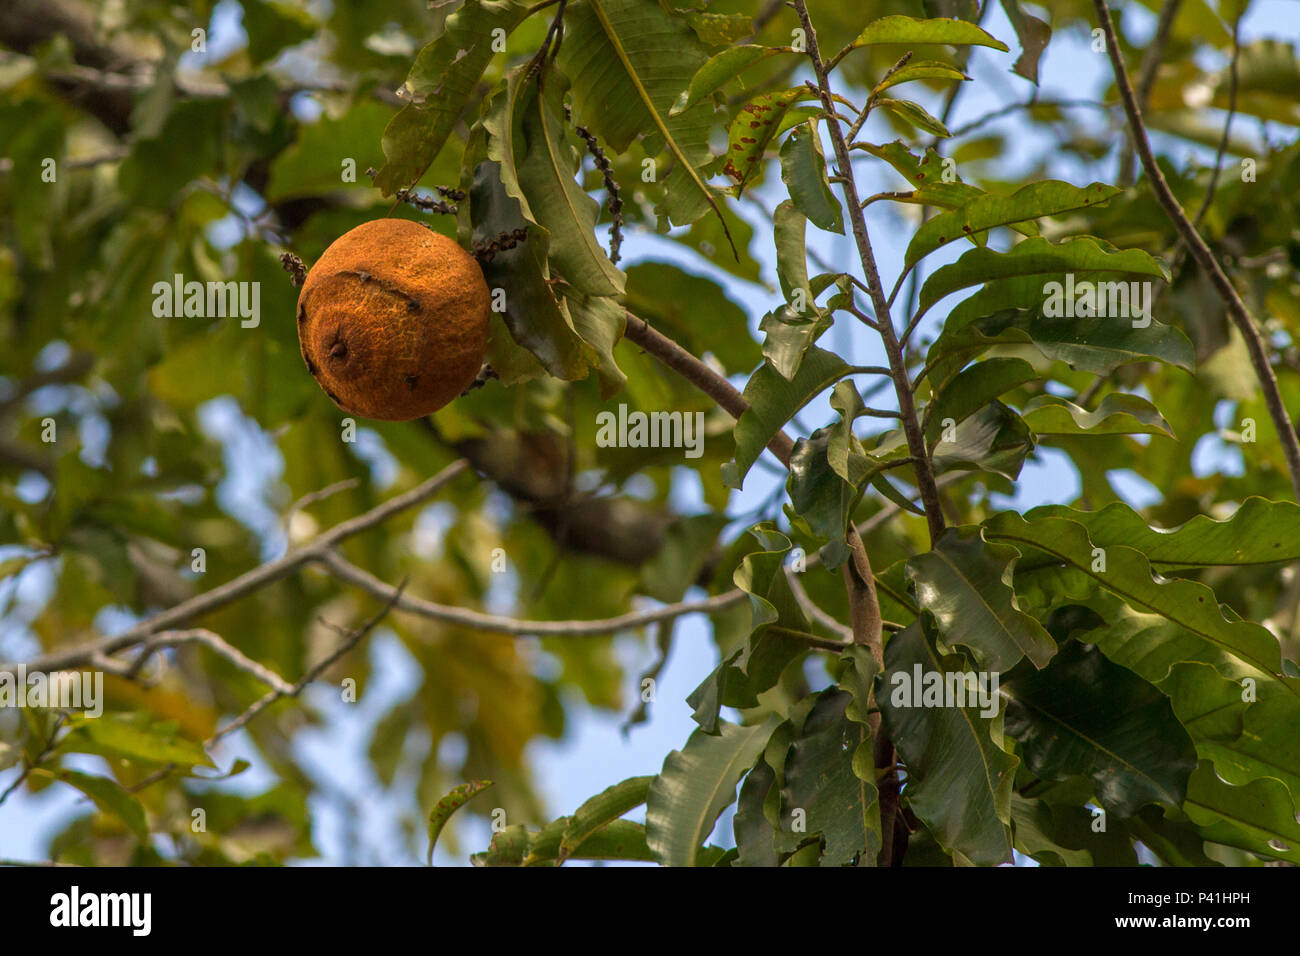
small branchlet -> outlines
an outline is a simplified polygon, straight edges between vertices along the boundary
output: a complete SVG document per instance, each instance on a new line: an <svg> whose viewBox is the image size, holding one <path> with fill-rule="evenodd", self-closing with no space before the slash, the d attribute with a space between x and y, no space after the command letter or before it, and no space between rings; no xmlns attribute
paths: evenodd
<svg viewBox="0 0 1300 956"><path fill-rule="evenodd" d="M472 253L480 263L491 262L498 253L515 247L527 239L527 228L519 228L514 230L500 233L492 239L485 242L481 240L474 243Z"/></svg>
<svg viewBox="0 0 1300 956"><path fill-rule="evenodd" d="M481 368L473 381L461 394L463 396L486 385L490 381L499 378L498 374L490 365L485 363Z"/></svg>
<svg viewBox="0 0 1300 956"><path fill-rule="evenodd" d="M618 184L613 174L612 165L594 135L584 126L574 125L575 132L585 142L597 168L601 171L608 198L607 204L612 219L610 241L610 261L616 264L619 260L622 238L622 229L624 222L622 214L623 202ZM569 104L564 105L566 119L572 124L572 113Z"/></svg>
<svg viewBox="0 0 1300 956"><path fill-rule="evenodd" d="M305 281L307 270L302 260L292 252L283 252L280 257L280 261L283 267L290 275L292 284L297 288L301 288Z"/></svg>

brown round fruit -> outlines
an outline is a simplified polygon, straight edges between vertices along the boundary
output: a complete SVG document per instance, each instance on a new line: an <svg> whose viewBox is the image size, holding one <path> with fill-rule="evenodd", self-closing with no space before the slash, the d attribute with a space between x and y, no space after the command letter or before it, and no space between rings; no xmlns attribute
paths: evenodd
<svg viewBox="0 0 1300 956"><path fill-rule="evenodd" d="M459 395L473 382L485 359L491 297L477 261L452 240L408 220L378 219L353 228L330 245L308 273L298 299L297 328L306 366L330 399L343 410L366 418L395 421L414 419L432 413Z"/></svg>

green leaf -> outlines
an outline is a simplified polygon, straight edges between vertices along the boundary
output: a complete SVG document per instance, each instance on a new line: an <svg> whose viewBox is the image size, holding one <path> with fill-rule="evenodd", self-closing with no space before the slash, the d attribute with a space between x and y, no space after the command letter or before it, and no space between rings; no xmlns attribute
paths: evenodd
<svg viewBox="0 0 1300 956"><path fill-rule="evenodd" d="M600 383L599 394L603 401L622 389L627 384L627 378L614 357L614 348L623 337L626 326L626 310L614 297L589 296L572 289L564 291L564 303L568 308L575 330L581 339L593 349L597 357L596 368Z"/></svg>
<svg viewBox="0 0 1300 956"><path fill-rule="evenodd" d="M925 312L936 302L953 292L970 286L1014 277L1055 273L1094 272L1119 275L1150 276L1168 281L1168 273L1164 266L1146 253L1135 249L1121 251L1103 240L1084 236L1057 243L1041 238L1031 238L1019 243L1006 253L980 247L967 251L958 261L936 270L924 284L920 297L920 311Z"/></svg>
<svg viewBox="0 0 1300 956"><path fill-rule="evenodd" d="M431 866L437 840L452 814L474 796L493 785L491 780L476 780L459 785L441 798L430 812L428 822L428 841L427 862Z"/></svg>
<svg viewBox="0 0 1300 956"><path fill-rule="evenodd" d="M1052 31L1050 26L1042 20L1024 12L1019 0L1001 0L1002 6L1020 42L1022 51L1013 67L1013 71L1018 75L1036 84L1038 83L1038 67L1041 56L1051 38Z"/></svg>
<svg viewBox="0 0 1300 956"><path fill-rule="evenodd" d="M1229 609L1221 608L1213 592L1203 584L1187 580L1167 580L1156 578L1145 555L1131 548L1115 544L1104 549L1105 566L1103 571L1084 527L1070 520L1033 513L1026 516L1004 511L985 522L985 536L989 540L1034 548L1070 565L1119 598L1139 614L1161 618L1177 627L1179 638L1203 646L1199 653L1183 647L1172 660L1203 660L1217 664L1217 659L1200 656L1207 651L1219 653L1243 666L1284 683L1294 696L1300 697L1300 679L1284 676L1278 640L1262 625L1242 620ZM1114 627L1097 641L1109 658L1157 683L1165 676L1136 667L1114 654L1107 642L1121 639L1120 631ZM1133 623L1142 627L1140 618ZM1166 671L1172 661L1167 658Z"/></svg>
<svg viewBox="0 0 1300 956"><path fill-rule="evenodd" d="M694 866L699 851L723 810L735 800L737 782L753 766L781 718L773 715L761 724L745 726L722 722L718 735L709 735L698 729L692 733L683 750L671 752L665 760L662 771L651 783L647 797L646 826L647 843L660 863L670 866Z"/></svg>
<svg viewBox="0 0 1300 956"><path fill-rule="evenodd" d="M1048 180L1031 183L1006 196L983 194L973 198L959 208L941 213L927 221L918 229L909 244L905 258L905 267L909 268L921 259L947 244L999 226L1065 213L1102 204L1120 192L1119 188L1095 182L1086 187L1077 187L1061 181Z"/></svg>
<svg viewBox="0 0 1300 956"><path fill-rule="evenodd" d="M645 802L650 784L654 777L642 776L629 779L608 788L600 794L587 800L569 819L561 839L557 862L562 862L580 848L598 830Z"/></svg>
<svg viewBox="0 0 1300 956"><path fill-rule="evenodd" d="M871 737L865 724L848 719L846 709L855 702L852 694L832 687L817 695L816 703L789 748L784 775L785 785L781 793L783 821L788 821L796 810L803 810L806 836L822 835L821 866L874 865L881 846L878 792L875 782Z"/></svg>
<svg viewBox="0 0 1300 956"><path fill-rule="evenodd" d="M249 0L241 4L244 30L248 38L248 57L254 65L258 65L273 57L283 49L298 44L312 37L317 32L317 24L306 11L288 3L271 0Z"/></svg>
<svg viewBox="0 0 1300 956"><path fill-rule="evenodd" d="M1090 412L1058 396L1041 395L1026 404L1021 413L1023 420L1036 435L1068 435L1163 434L1173 438L1173 431L1155 406L1139 396L1116 392L1105 396L1095 411Z"/></svg>
<svg viewBox="0 0 1300 956"><path fill-rule="evenodd" d="M1040 377L1032 365L1020 358L990 358L966 368L944 385L928 414L925 433L927 442L933 444L942 434L949 421L955 426L1006 392Z"/></svg>
<svg viewBox="0 0 1300 956"><path fill-rule="evenodd" d="M503 181L504 168L496 162L485 161L478 164L469 193L474 241L487 241L501 233L526 227L528 236L522 244L499 253L482 267L489 290L504 290L504 322L515 342L533 354L550 374L569 381L582 380L598 359L594 349L579 337L567 305L557 297L551 285L547 260L548 232L524 220L519 201L509 193Z"/></svg>
<svg viewBox="0 0 1300 956"><path fill-rule="evenodd" d="M1003 750L993 738L994 722L974 707L914 706L911 683L917 672L944 674L949 662L940 658L917 622L892 636L884 649L885 670L877 680L876 698L887 730L907 768L906 798L909 806L947 852L959 852L976 865L995 865L1012 859L1009 834L1010 800L1018 759Z"/></svg>
<svg viewBox="0 0 1300 956"><path fill-rule="evenodd" d="M804 86L756 96L737 113L729 128L726 160L722 171L735 182L732 193L739 197L755 171L760 168L767 147L774 137L786 127L787 115L794 103L814 98L814 94ZM796 112L792 118L802 123L805 116Z"/></svg>
<svg viewBox="0 0 1300 956"><path fill-rule="evenodd" d="M748 867L774 867L780 865L774 842L776 829L764 814L764 805L776 779L775 771L761 759L745 777L742 783L733 822L733 829L738 855L734 865Z"/></svg>
<svg viewBox="0 0 1300 956"><path fill-rule="evenodd" d="M1175 714L1194 739L1199 757L1213 761L1217 775L1229 784L1244 785L1259 777L1274 777L1286 784L1294 799L1300 800L1300 738L1290 730L1300 724L1300 702L1274 682L1258 681L1250 701L1242 682L1221 676L1211 665L1188 661L1175 664L1158 686L1170 698Z"/></svg>
<svg viewBox="0 0 1300 956"><path fill-rule="evenodd" d="M725 659L686 699L694 709L693 717L706 733L717 733L721 705L748 709L759 705L759 694L775 686L786 667L806 650L805 639L815 636L802 606L795 597L785 573L785 559L792 542L772 524L764 523L749 529L761 547L742 558L733 575L733 583L748 593L751 612L750 632L741 648Z"/></svg>
<svg viewBox="0 0 1300 956"><path fill-rule="evenodd" d="M788 381L766 362L753 373L744 391L744 396L750 407L737 422L734 433L736 441L735 461L722 466L723 480L729 487L740 488L746 474L768 443L801 408L832 384L849 372L850 367L836 354L811 346L792 381Z"/></svg>
<svg viewBox="0 0 1300 956"><path fill-rule="evenodd" d="M913 60L902 68L893 72L874 87L871 93L878 94L884 90L903 83L925 79L965 81L971 79L963 71L947 63L930 60Z"/></svg>
<svg viewBox="0 0 1300 956"><path fill-rule="evenodd" d="M669 112L669 116L675 116L690 109L721 89L728 82L753 64L777 54L789 51L752 44L743 44L730 47L711 57L692 76L688 88L681 93Z"/></svg>
<svg viewBox="0 0 1300 956"><path fill-rule="evenodd" d="M916 45L920 44L971 45L983 46L1007 52L1007 47L974 24L964 20L945 18L921 19L898 15L877 18L853 40L853 47L880 44L899 44Z"/></svg>
<svg viewBox="0 0 1300 956"><path fill-rule="evenodd" d="M1214 842L1235 846L1266 857L1300 863L1300 825L1297 821L1295 801L1281 782L1267 777L1255 780L1244 786L1231 786L1218 778L1211 763L1203 760L1190 780L1184 810L1206 838Z"/></svg>
<svg viewBox="0 0 1300 956"><path fill-rule="evenodd" d="M1245 499L1229 518L1216 520L1206 515L1197 515L1178 527L1167 529L1150 527L1139 514L1124 502L1115 502L1096 512L1083 512L1063 506L1042 506L1028 511L1025 518L1051 517L1068 519L1083 526L1095 547L1122 545L1142 552L1154 567L1161 569L1261 565L1300 560L1300 507L1293 502L1277 501L1252 496Z"/></svg>
<svg viewBox="0 0 1300 956"><path fill-rule="evenodd" d="M663 544L651 559L643 566L641 576L641 591L656 600L666 603L679 602L688 589L698 583L701 570L711 558L719 535L728 522L726 514L705 513L697 515L684 516L676 520L665 530Z"/></svg>
<svg viewBox="0 0 1300 956"><path fill-rule="evenodd" d="M1093 781L1095 798L1109 811L1123 818L1132 817L1145 804L1155 802L1177 809L1182 805L1189 776L1196 767L1196 751L1191 738L1175 716L1167 698L1157 688L1128 670L1110 662L1098 649L1073 641L1067 643L1044 670L1019 676L1003 685L1010 698L1005 717L1005 732L1018 740L1027 768L1044 780L1061 781L1082 773Z"/></svg>
<svg viewBox="0 0 1300 956"><path fill-rule="evenodd" d="M1000 401L992 401L958 424L952 441L941 437L934 446L932 460L936 474L965 470L984 470L1004 475L1013 481L1018 475L1025 459L1034 447L1032 433L1017 414Z"/></svg>
<svg viewBox="0 0 1300 956"><path fill-rule="evenodd" d="M578 0L565 9L565 39L558 57L560 67L573 83L574 118L604 140L615 152L623 153L638 135L647 134L646 153L652 157L666 147L677 164L666 182L665 210L673 224L690 223L710 208L722 216L712 193L698 170L709 160L708 139L712 124L712 105L703 103L670 117L669 111L708 55L690 27L658 5L631 0Z"/></svg>
<svg viewBox="0 0 1300 956"><path fill-rule="evenodd" d="M781 147L780 154L782 177L795 207L810 221L822 230L843 235L843 223L841 206L831 190L827 179L825 159L815 122L796 128Z"/></svg>
<svg viewBox="0 0 1300 956"><path fill-rule="evenodd" d="M675 11L687 21L704 44L711 47L727 46L754 34L753 22L750 16L743 14L710 13L689 9L679 9Z"/></svg>
<svg viewBox="0 0 1300 956"><path fill-rule="evenodd" d="M807 274L805 237L806 219L793 203L787 200L780 203L774 213L773 226L777 257L778 280L788 303L765 316L760 322L760 329L767 334L763 346L763 354L770 364L788 381L794 378L807 351L815 341L832 323L832 317L815 302L816 297L834 279L833 275L819 276L811 283Z"/></svg>
<svg viewBox="0 0 1300 956"><path fill-rule="evenodd" d="M577 152L568 141L562 102L568 84L560 74L551 74L539 95L534 83L528 83L513 107L522 111L521 140L516 142L515 160L520 187L528 202L524 212L550 233L549 257L560 274L581 292L590 296L613 296L624 292L625 277L608 258L594 233L600 206L573 178L581 163ZM511 82L522 82L516 75Z"/></svg>
<svg viewBox="0 0 1300 956"><path fill-rule="evenodd" d="M929 114L924 108L914 102L888 97L882 97L877 100L875 105L886 110L914 127L937 136L946 138L951 135L946 126L938 119Z"/></svg>
<svg viewBox="0 0 1300 956"><path fill-rule="evenodd" d="M510 0L466 0L462 6L447 17L441 33L418 53L403 88L412 101L394 116L384 131L381 145L388 162L380 169L374 183L387 195L416 183L436 158L454 128L492 56L495 30L513 31L527 15L527 6Z"/></svg>
<svg viewBox="0 0 1300 956"><path fill-rule="evenodd" d="M1045 358L1098 374L1105 374L1126 363L1152 359L1190 370L1195 367L1195 355L1191 344L1180 330L1153 321L1146 328L1134 328L1130 323L1103 316L1082 317L1066 321L1043 316L1040 308L984 311L976 301L985 296L984 290L959 304L951 313L939 338L931 347L926 361L940 381L995 344L1032 344ZM1031 279L1039 304L1043 300L1042 281ZM999 289L1019 280L1001 280L989 288Z"/></svg>
<svg viewBox="0 0 1300 956"><path fill-rule="evenodd" d="M944 160L933 148L926 149L923 155L918 158L900 139L881 146L863 142L854 146L886 162L902 175L917 191L912 201L947 209L957 208L973 198L983 194L983 190L956 179L952 182L943 182Z"/></svg>
<svg viewBox="0 0 1300 956"><path fill-rule="evenodd" d="M199 766L216 767L201 745L178 736L175 723L167 722L150 723L147 713L131 714L107 713L95 718L79 715L71 717L68 722L69 732L60 742L58 750L64 753L90 753L160 764L174 763L187 767Z"/></svg>
<svg viewBox="0 0 1300 956"><path fill-rule="evenodd" d="M68 769L50 770L38 767L32 771L32 775L60 780L76 788L89 797L100 811L120 819L134 835L142 841L148 838L149 832L145 812L139 800L113 779Z"/></svg>
<svg viewBox="0 0 1300 956"><path fill-rule="evenodd" d="M1049 806L1041 800L1029 800L1014 792L1011 797L1011 818L1015 848L1041 864L1055 866L1090 866L1094 864L1091 854L1085 850L1067 848L1058 842L1057 828Z"/></svg>
<svg viewBox="0 0 1300 956"><path fill-rule="evenodd" d="M837 569L847 555L844 538L851 515L860 498L865 482L851 484L835 471L828 459L828 448L834 436L833 425L817 429L809 438L797 438L791 458L788 485L792 508L816 536L841 546L830 550L827 565L831 570Z"/></svg>
<svg viewBox="0 0 1300 956"><path fill-rule="evenodd" d="M1056 652L1056 644L1038 621L1020 610L1012 585L1014 565L1019 554L1016 549L987 542L978 526L951 527L930 552L915 556L907 561L907 577L921 609L934 617L938 637L948 648L966 648L981 668L1000 673L1008 672L1025 656L1037 669L1046 666Z"/></svg>

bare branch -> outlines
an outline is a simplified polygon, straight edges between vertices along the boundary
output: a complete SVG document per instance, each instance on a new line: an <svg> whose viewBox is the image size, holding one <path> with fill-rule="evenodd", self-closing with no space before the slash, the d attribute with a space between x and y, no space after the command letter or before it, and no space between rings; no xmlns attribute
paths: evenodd
<svg viewBox="0 0 1300 956"><path fill-rule="evenodd" d="M1294 493L1300 501L1300 443L1283 401L1260 333L1241 298L1207 245L1185 214L1169 187L1153 156L1136 98L1120 53L1114 27L1106 0L1093 0L1132 133L1134 144L1159 203L1189 248L1194 259L1209 279L1243 338L1286 459Z"/></svg>
<svg viewBox="0 0 1300 956"><path fill-rule="evenodd" d="M320 555L314 559L337 578L384 600L393 600L395 609L479 631L517 636L555 637L601 636L646 626L693 613L713 613L733 606L746 598L746 593L738 588L703 600L679 602L645 611L632 612L608 619L539 621L517 619L433 602L409 595L397 595L395 588L332 551Z"/></svg>
<svg viewBox="0 0 1300 956"><path fill-rule="evenodd" d="M467 470L468 464L462 458L409 491L394 497L363 514L343 522L281 557L250 570L226 583L149 617L118 635L106 637L47 654L27 664L28 669L47 671L59 670L88 661L96 654L108 655L140 643L149 637L225 606L259 588L287 576L344 540L381 523L391 517L426 501ZM16 666L4 664L0 668Z"/></svg>

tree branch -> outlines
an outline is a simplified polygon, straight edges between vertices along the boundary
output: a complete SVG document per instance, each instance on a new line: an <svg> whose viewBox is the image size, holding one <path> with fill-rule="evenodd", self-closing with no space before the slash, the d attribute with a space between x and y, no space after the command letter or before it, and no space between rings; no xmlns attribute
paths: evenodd
<svg viewBox="0 0 1300 956"><path fill-rule="evenodd" d="M226 583L149 617L118 635L106 637L47 654L27 664L29 670L54 671L84 663L97 655L108 655L142 642L153 635L225 606L262 586L285 577L343 541L429 499L468 469L467 461L458 460L411 490L394 497L363 514L343 522L276 560L260 565ZM3 664L0 669L10 668L17 665Z"/></svg>
<svg viewBox="0 0 1300 956"><path fill-rule="evenodd" d="M1119 51L1114 27L1106 0L1093 0L1132 133L1134 144L1159 203L1187 245L1197 264L1208 277L1242 336L1285 456L1294 493L1300 501L1300 443L1283 401L1260 334L1244 303L1208 246L1188 219L1169 187L1153 156L1135 94Z"/></svg>
<svg viewBox="0 0 1300 956"><path fill-rule="evenodd" d="M516 619L433 602L406 594L398 595L395 588L347 560L334 551L327 551L313 558L339 580L359 588L383 600L393 600L393 608L435 620L480 631L518 636L557 637L576 637L599 636L646 626L693 613L712 613L738 604L748 596L739 588L699 601L687 601L605 619L540 621Z"/></svg>
<svg viewBox="0 0 1300 956"><path fill-rule="evenodd" d="M841 126L829 118L826 124L834 148L840 181L851 221L854 238L870 295L877 326L887 353L903 427L914 463L917 480L933 546L946 530L928 451L917 417L903 351L895 332L868 234L848 147ZM816 33L808 13L806 0L792 0L805 34L808 55L815 72L822 105L828 116L833 113L834 95L830 87L826 66L821 57Z"/></svg>

